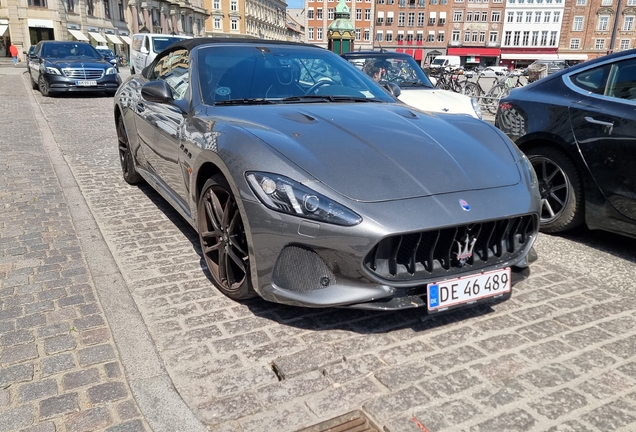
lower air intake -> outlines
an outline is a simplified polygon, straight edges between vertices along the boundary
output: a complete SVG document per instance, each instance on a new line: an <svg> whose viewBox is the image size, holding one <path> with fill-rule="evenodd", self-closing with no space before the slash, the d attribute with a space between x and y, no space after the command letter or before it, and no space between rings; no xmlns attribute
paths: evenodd
<svg viewBox="0 0 636 432"><path fill-rule="evenodd" d="M273 273L273 282L277 287L294 292L305 293L326 288L336 283L336 278L334 274L318 254L309 249L297 246L286 246L280 254L276 262Z"/></svg>

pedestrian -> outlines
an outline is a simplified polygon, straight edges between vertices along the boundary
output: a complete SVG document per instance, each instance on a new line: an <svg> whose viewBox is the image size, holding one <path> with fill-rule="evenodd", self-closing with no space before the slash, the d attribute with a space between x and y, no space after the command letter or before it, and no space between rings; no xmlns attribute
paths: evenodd
<svg viewBox="0 0 636 432"><path fill-rule="evenodd" d="M17 66L18 64L18 49L12 42L9 48L10 55L13 57L14 66Z"/></svg>

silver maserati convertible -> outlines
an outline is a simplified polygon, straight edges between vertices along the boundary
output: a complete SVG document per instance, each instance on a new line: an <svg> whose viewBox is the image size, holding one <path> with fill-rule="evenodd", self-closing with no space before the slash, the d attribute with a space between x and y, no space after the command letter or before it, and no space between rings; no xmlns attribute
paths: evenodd
<svg viewBox="0 0 636 432"><path fill-rule="evenodd" d="M146 181L173 206L199 233L201 251L214 286L234 300L258 295L272 302L311 307L345 306L366 309L394 309L422 307L430 313L510 298L512 286L529 275L529 265L536 257L532 247L537 235L540 205L537 180L529 161L506 136L489 124L469 116L433 113L416 110L396 101L397 86L382 87L338 55L311 45L257 39L188 39L169 46L141 74L130 77L116 93L114 112L123 177L130 184Z"/></svg>

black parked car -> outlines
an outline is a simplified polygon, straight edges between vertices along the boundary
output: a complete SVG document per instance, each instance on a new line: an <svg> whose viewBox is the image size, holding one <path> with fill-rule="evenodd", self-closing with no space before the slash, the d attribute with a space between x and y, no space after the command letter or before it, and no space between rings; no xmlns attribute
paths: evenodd
<svg viewBox="0 0 636 432"><path fill-rule="evenodd" d="M53 93L64 92L104 92L109 95L114 95L121 82L116 68L104 58L94 47L87 43L79 42L42 41L36 45L34 52L29 57L28 68L33 88L39 89L43 96L48 96Z"/></svg>
<svg viewBox="0 0 636 432"><path fill-rule="evenodd" d="M537 174L542 198L541 227L544 232L561 232L575 227L584 222L592 229L604 229L636 238L636 50L629 50L599 58L564 69L525 87L513 90L510 96L500 101L495 124L511 138L529 158Z"/></svg>

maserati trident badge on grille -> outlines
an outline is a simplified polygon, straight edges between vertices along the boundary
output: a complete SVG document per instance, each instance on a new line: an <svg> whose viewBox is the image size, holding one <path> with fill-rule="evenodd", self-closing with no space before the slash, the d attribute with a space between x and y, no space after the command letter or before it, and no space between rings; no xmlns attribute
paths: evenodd
<svg viewBox="0 0 636 432"><path fill-rule="evenodd" d="M477 238L471 235L466 234L460 240L456 240L457 248L456 257L459 263L459 267L463 267L469 259L473 256L473 252L474 248Z"/></svg>

